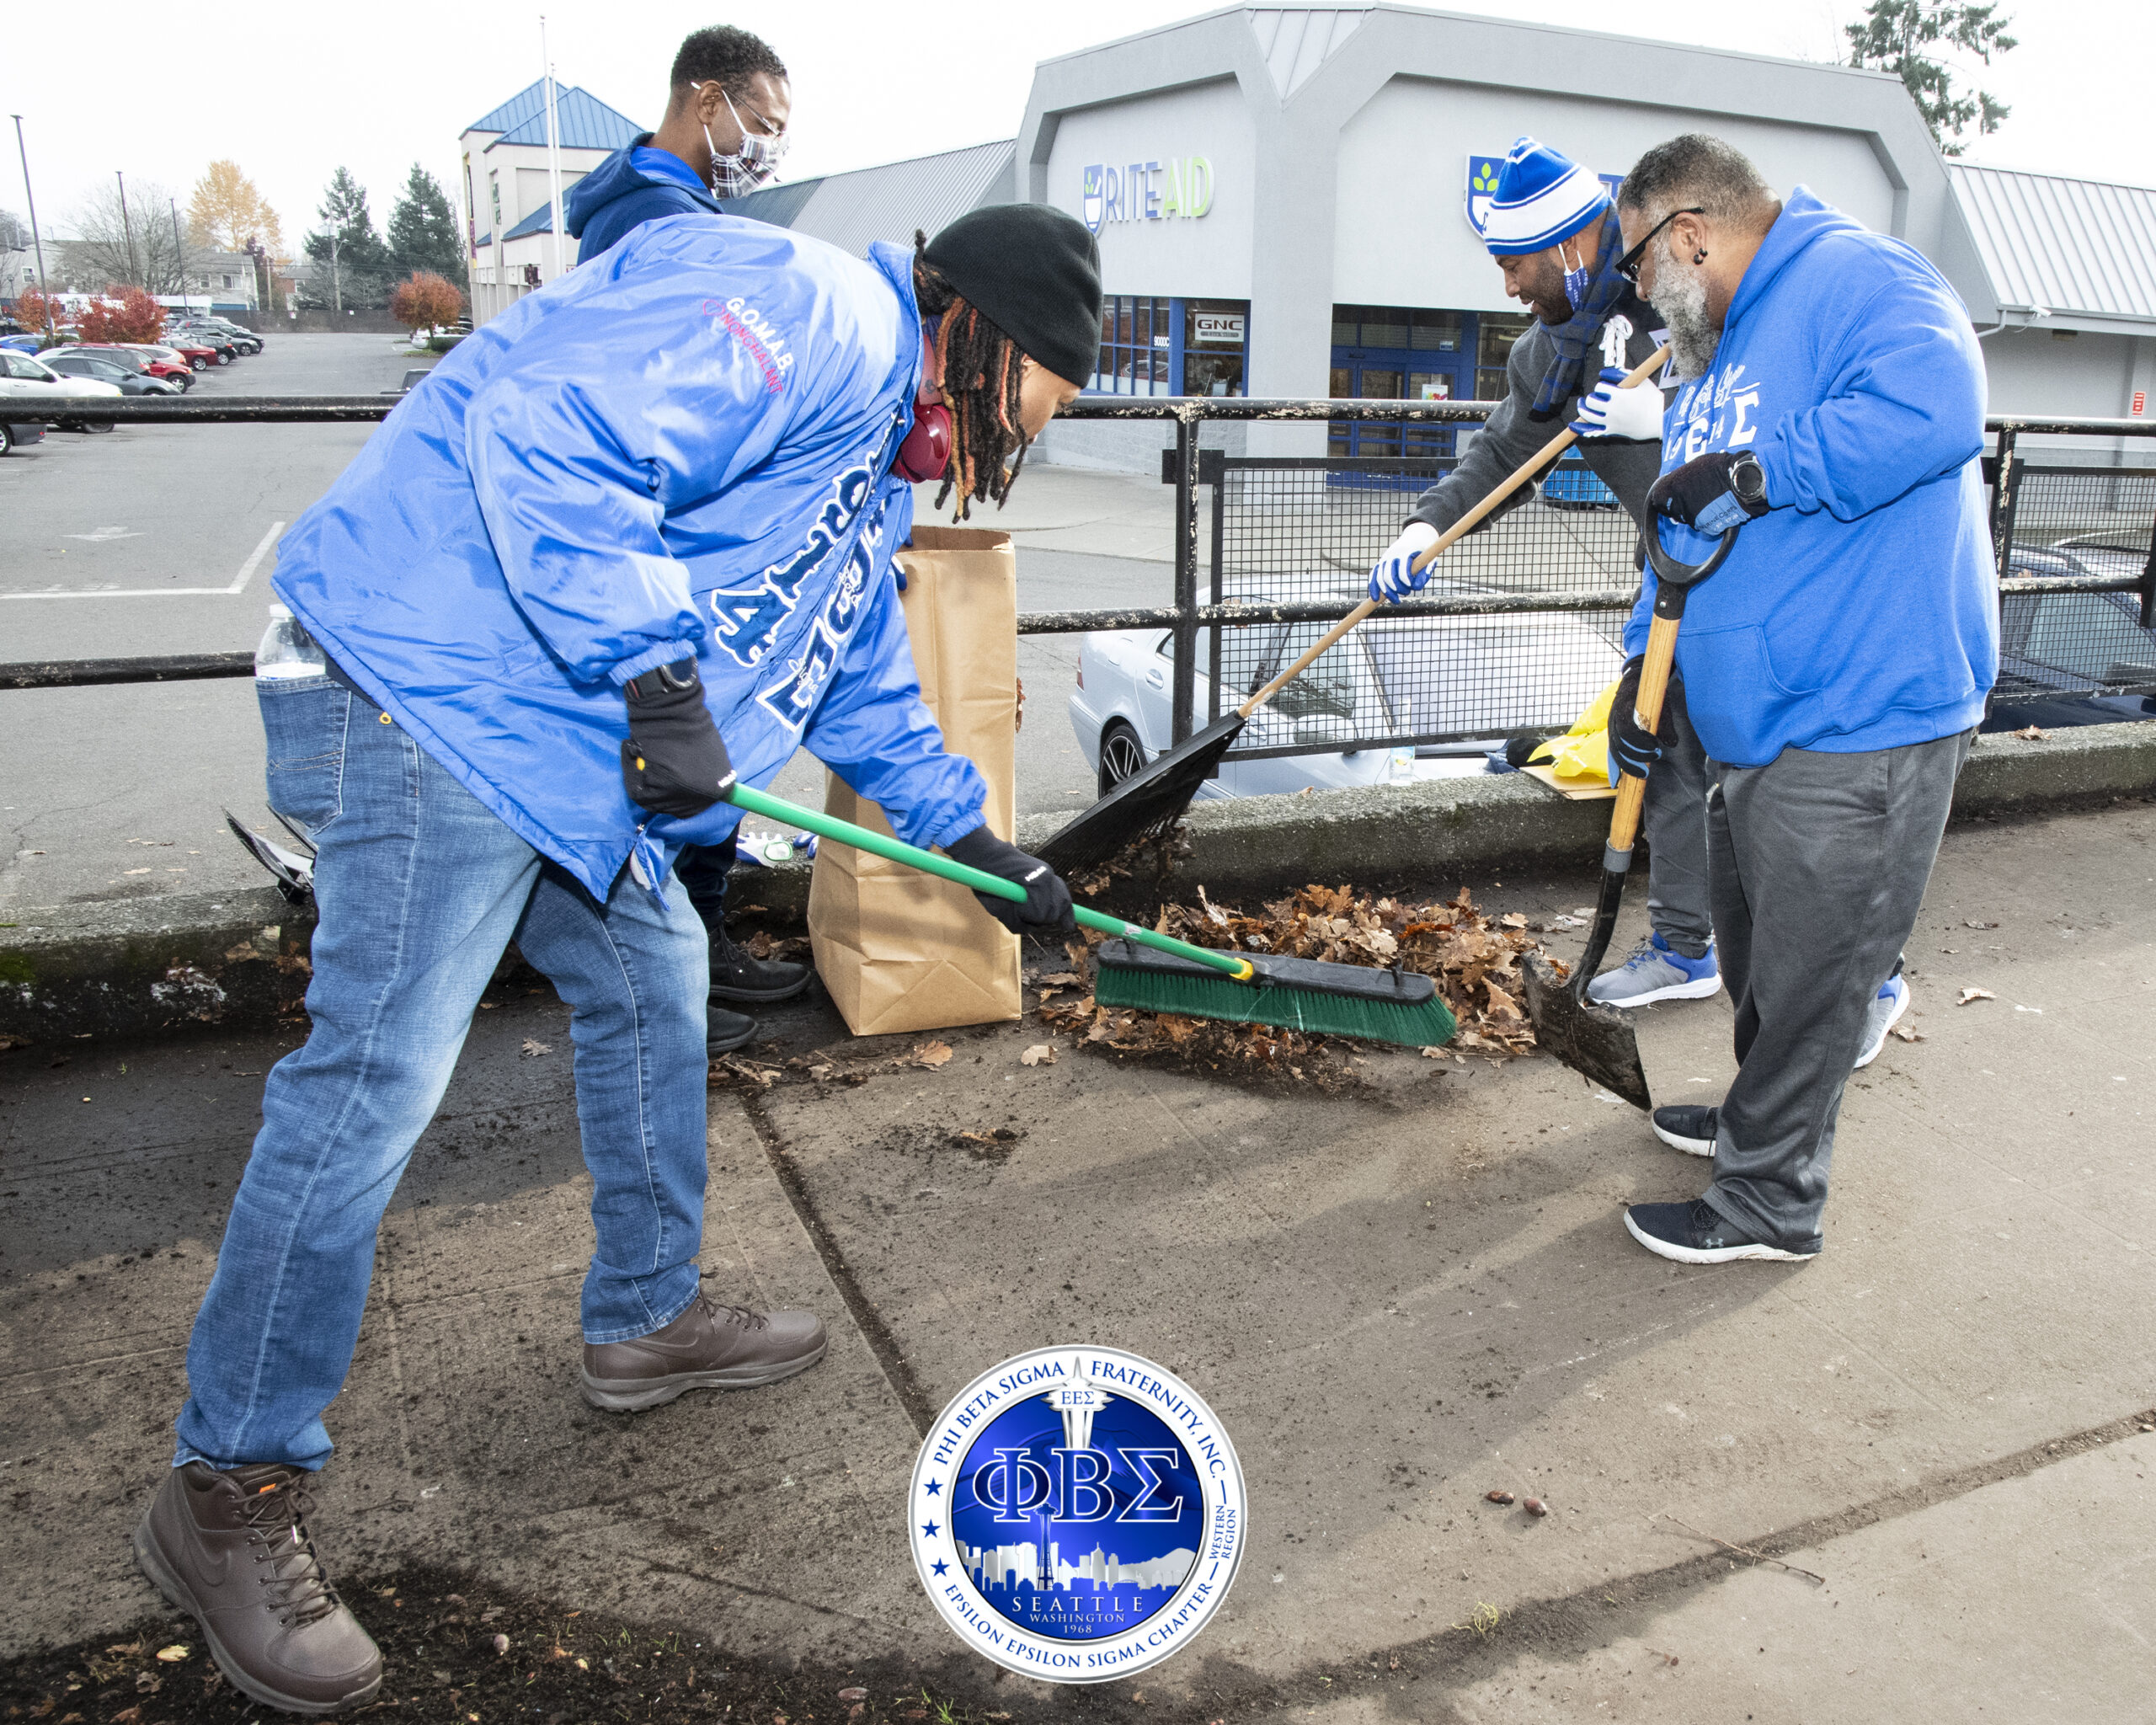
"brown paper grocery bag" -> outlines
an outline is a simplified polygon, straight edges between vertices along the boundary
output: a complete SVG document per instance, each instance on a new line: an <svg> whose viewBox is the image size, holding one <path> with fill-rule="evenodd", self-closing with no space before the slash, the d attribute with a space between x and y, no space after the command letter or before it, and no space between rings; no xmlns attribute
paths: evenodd
<svg viewBox="0 0 2156 1725"><path fill-rule="evenodd" d="M812 879L808 920L817 970L850 1028L857 1035L897 1033L1012 1020L1021 1016L1020 942L986 914L971 890L834 842L819 847ZM925 702L939 724L948 751L972 758L987 783L987 824L1006 841L1013 832L1016 709L1016 569L1011 539L1007 533L974 528L916 526L911 544L895 557L908 581L901 600ZM829 775L825 812L880 832L892 831L880 809Z"/></svg>

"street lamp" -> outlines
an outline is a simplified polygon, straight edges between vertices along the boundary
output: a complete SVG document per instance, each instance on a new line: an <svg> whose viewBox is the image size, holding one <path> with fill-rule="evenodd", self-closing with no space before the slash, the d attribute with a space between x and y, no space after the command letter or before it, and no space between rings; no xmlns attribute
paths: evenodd
<svg viewBox="0 0 2156 1725"><path fill-rule="evenodd" d="M183 301L183 310L186 301L184 242L176 206L176 199L169 200L175 238L179 296Z"/></svg>
<svg viewBox="0 0 2156 1725"><path fill-rule="evenodd" d="M115 177L119 183L120 206L126 248L130 279L139 279L141 273L136 262L131 235L131 227L128 215L125 195L124 173L115 170Z"/></svg>
<svg viewBox="0 0 2156 1725"><path fill-rule="evenodd" d="M40 299L45 308L48 341L54 336L50 289L46 278L35 214L34 194L31 189L25 146L24 142L21 115L11 115L18 131L19 150L21 158L26 197L28 202L39 278Z"/></svg>

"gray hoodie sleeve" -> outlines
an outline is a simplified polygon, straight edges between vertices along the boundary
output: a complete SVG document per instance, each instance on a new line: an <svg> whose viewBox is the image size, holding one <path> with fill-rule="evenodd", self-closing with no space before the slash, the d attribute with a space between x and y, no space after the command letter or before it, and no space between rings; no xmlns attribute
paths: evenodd
<svg viewBox="0 0 2156 1725"><path fill-rule="evenodd" d="M1538 424L1529 417L1543 377L1555 355L1555 339L1538 321L1513 345L1507 368L1508 393L1452 473L1421 496L1410 516L1444 531L1566 427L1577 412L1577 396L1567 398L1556 417ZM1625 511L1637 521L1646 517L1645 498L1660 472L1662 451L1658 444L1589 441L1577 446L1588 468L1609 486ZM1649 331L1645 313L1625 320L1632 328L1625 344L1625 366L1637 366L1653 352L1658 331ZM1523 486L1486 521L1495 520L1534 495L1532 486ZM1602 360L1593 356L1582 371L1582 382L1591 388L1598 377Z"/></svg>
<svg viewBox="0 0 2156 1725"><path fill-rule="evenodd" d="M1420 497L1409 518L1424 521L1443 532L1565 427L1564 418L1538 424L1529 418L1542 378L1554 355L1554 341L1538 320L1513 344L1507 366L1508 395L1471 441L1466 452L1452 472ZM1532 486L1522 486L1486 522L1523 504L1534 494Z"/></svg>

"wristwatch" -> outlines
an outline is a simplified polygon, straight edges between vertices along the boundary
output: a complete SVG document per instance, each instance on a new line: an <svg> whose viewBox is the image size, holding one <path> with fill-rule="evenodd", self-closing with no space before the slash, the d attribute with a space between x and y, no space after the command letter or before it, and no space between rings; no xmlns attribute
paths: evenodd
<svg viewBox="0 0 2156 1725"><path fill-rule="evenodd" d="M1727 475L1731 491L1750 515L1757 516L1767 513L1769 508L1766 495L1766 482L1763 467L1750 451L1740 453L1730 464Z"/></svg>
<svg viewBox="0 0 2156 1725"><path fill-rule="evenodd" d="M693 657L650 670L629 681L624 686L625 696L631 701L648 702L700 687L697 662Z"/></svg>

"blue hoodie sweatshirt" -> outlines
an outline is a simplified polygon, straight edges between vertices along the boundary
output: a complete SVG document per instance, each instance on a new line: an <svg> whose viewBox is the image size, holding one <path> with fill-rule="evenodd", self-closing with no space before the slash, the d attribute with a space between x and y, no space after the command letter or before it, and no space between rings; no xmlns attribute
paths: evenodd
<svg viewBox="0 0 2156 1725"><path fill-rule="evenodd" d="M568 233L581 239L577 260L580 264L611 248L637 226L659 217L697 211L715 215L723 213L715 198L696 184L694 172L678 159L649 147L652 134L646 133L611 155L569 190L563 199ZM652 158L663 156L666 161L655 163Z"/></svg>
<svg viewBox="0 0 2156 1725"><path fill-rule="evenodd" d="M1743 526L1730 558L1690 595L1676 651L1689 715L1710 757L1737 767L1765 765L1790 746L1840 754L1926 743L1977 725L1998 668L1996 595L1980 475L1986 398L1985 366L1965 307L1934 266L1906 243L1866 229L1798 186L1767 235L1733 296L1712 368L1681 387L1665 420L1664 472L1708 451L1750 447L1762 465L1771 512ZM1661 541L1670 555L1696 563L1714 542L1664 521ZM1644 650L1656 585L1651 573L1625 635L1627 654Z"/></svg>

